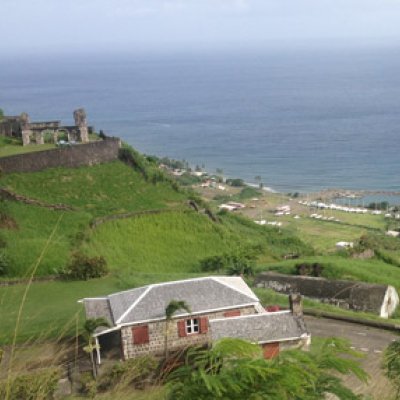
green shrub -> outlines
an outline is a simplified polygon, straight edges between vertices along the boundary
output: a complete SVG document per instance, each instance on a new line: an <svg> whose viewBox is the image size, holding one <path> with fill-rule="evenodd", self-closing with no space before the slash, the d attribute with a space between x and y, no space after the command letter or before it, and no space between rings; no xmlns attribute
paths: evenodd
<svg viewBox="0 0 400 400"><path fill-rule="evenodd" d="M126 145L124 145L119 151L119 159L125 163L136 169L141 172L143 176L147 179L146 163L146 159L131 147Z"/></svg>
<svg viewBox="0 0 400 400"><path fill-rule="evenodd" d="M202 180L202 179L189 173L185 173L180 176L176 177L176 179L179 183L180 184L184 186L188 186L200 183Z"/></svg>
<svg viewBox="0 0 400 400"><path fill-rule="evenodd" d="M87 397L94 399L97 393L97 383L95 379L93 378L92 373L88 372L90 373L85 373L81 374L80 379L80 385L81 383L80 392L83 394Z"/></svg>
<svg viewBox="0 0 400 400"><path fill-rule="evenodd" d="M0 276L3 276L8 274L10 268L11 262L8 256L3 252L5 251L0 250Z"/></svg>
<svg viewBox="0 0 400 400"><path fill-rule="evenodd" d="M86 280L90 279L97 278L107 275L108 271L107 264L105 258L101 256L95 257L89 257L81 253L75 253L70 264L66 267L62 273L62 276L68 279L79 280Z"/></svg>
<svg viewBox="0 0 400 400"><path fill-rule="evenodd" d="M246 276L253 276L254 274L255 262L251 260L244 258L243 258L238 257L233 259L230 266L228 267L227 272L229 275Z"/></svg>
<svg viewBox="0 0 400 400"><path fill-rule="evenodd" d="M51 398L55 391L60 375L60 371L55 368L49 368L28 374L20 375L12 379L9 385L10 390L8 400L45 400ZM7 390L7 382L3 380L0 384L0 398L5 398Z"/></svg>
<svg viewBox="0 0 400 400"><path fill-rule="evenodd" d="M243 200L255 197L262 195L262 193L254 188L250 187L244 187L237 196L239 200Z"/></svg>
<svg viewBox="0 0 400 400"><path fill-rule="evenodd" d="M204 258L205 259L200 260L200 267L201 271L208 272L220 271L226 268L228 264L229 260L229 257L225 255L215 255L217 256L212 256Z"/></svg>
<svg viewBox="0 0 400 400"><path fill-rule="evenodd" d="M170 177L165 173L158 168L157 164L154 163L152 159L144 156L138 152L129 145L123 144L123 147L119 151L119 159L126 164L132 167L141 173L145 180L150 182L154 184L164 182L168 182L175 191L179 192L179 185Z"/></svg>
<svg viewBox="0 0 400 400"><path fill-rule="evenodd" d="M236 178L232 179L228 179L226 180L226 184L227 184L234 187L241 187L245 186L244 180L239 178Z"/></svg>
<svg viewBox="0 0 400 400"><path fill-rule="evenodd" d="M150 356L144 356L117 363L108 371L102 375L99 384L99 390L108 390L117 386L122 387L132 386L136 388L140 388L143 387L144 381L148 380L155 372L158 364L154 358Z"/></svg>
<svg viewBox="0 0 400 400"><path fill-rule="evenodd" d="M324 268L323 264L317 263L303 263L305 262L297 264L296 263L295 267L297 275L320 277Z"/></svg>

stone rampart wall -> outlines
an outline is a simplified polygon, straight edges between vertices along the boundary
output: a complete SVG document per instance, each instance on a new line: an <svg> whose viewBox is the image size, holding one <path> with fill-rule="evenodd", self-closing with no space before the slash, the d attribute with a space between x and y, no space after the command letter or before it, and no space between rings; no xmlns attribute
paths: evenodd
<svg viewBox="0 0 400 400"><path fill-rule="evenodd" d="M78 144L68 147L15 155L0 158L0 169L2 173L31 172L44 170L49 168L62 167L75 167L91 165L112 161L118 159L118 155L121 142L119 138L107 138L106 140L98 141L85 144Z"/></svg>

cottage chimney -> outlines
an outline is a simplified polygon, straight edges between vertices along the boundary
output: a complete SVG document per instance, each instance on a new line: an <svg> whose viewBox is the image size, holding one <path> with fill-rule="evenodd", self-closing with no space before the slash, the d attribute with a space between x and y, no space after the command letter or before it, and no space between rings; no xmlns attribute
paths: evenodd
<svg viewBox="0 0 400 400"><path fill-rule="evenodd" d="M294 316L302 316L303 314L303 301L302 296L298 293L293 293L289 295L289 299L290 309Z"/></svg>

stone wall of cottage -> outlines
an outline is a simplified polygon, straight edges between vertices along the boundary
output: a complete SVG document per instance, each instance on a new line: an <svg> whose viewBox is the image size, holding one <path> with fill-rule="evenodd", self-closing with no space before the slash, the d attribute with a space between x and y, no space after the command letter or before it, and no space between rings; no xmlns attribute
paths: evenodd
<svg viewBox="0 0 400 400"><path fill-rule="evenodd" d="M123 327L121 330L122 345L125 359L132 358L139 356L148 354L159 355L163 355L165 350L165 343L166 321L157 321L142 325L148 325L149 333L149 343L145 344L133 344L132 326ZM210 332L188 335L184 337L179 337L178 332L178 322L184 318L173 318L168 324L168 349L171 351L191 346L207 344L211 341L211 337ZM192 316L195 318L207 317L210 319L224 318L224 313L229 310L222 311L198 315ZM242 315L248 315L256 313L254 306L239 308Z"/></svg>
<svg viewBox="0 0 400 400"><path fill-rule="evenodd" d="M311 342L311 338L312 337L308 336L303 338L287 341L284 341L280 342L280 351L292 349L298 349L309 350L309 349Z"/></svg>

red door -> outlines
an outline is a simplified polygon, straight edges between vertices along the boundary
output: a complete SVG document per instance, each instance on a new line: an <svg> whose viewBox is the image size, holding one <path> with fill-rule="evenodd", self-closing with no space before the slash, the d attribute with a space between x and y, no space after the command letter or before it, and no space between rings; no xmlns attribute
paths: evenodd
<svg viewBox="0 0 400 400"><path fill-rule="evenodd" d="M271 359L279 355L279 343L277 342L273 343L262 344L264 358L267 359Z"/></svg>

